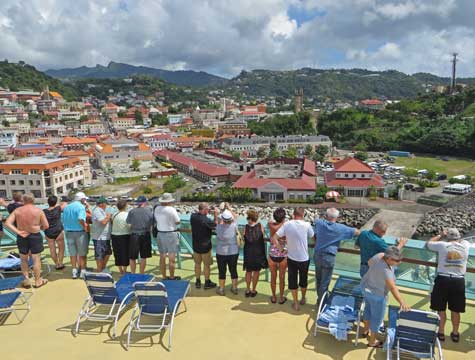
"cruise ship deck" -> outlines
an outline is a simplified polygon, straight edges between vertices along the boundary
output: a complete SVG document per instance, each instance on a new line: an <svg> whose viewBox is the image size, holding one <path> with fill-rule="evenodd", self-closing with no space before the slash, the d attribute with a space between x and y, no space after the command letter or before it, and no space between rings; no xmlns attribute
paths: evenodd
<svg viewBox="0 0 475 360"><path fill-rule="evenodd" d="M384 359L386 354L383 350L368 349L364 338L356 348L351 341L339 342L329 334L320 333L313 337L313 326L315 315L315 292L313 278L311 276L308 294L308 305L303 306L300 312L292 311L289 300L285 305L271 304L269 300L270 292L269 283L265 281L265 273L261 277L256 298L244 298L244 283L240 282L240 294L234 295L228 290L225 296L218 296L214 290L195 289L192 282L191 291L186 299L187 311L176 316L173 337L173 347L170 353L166 348L168 334L161 339L160 334L133 334L130 350L125 349L126 330L130 316L130 309L119 321L117 338L112 340L110 323L85 321L82 325L80 333L76 336L72 332L78 312L87 294L84 281L70 279L70 267L62 271L53 271L48 276L49 284L36 290L30 300L31 311L22 324L18 324L13 316L9 316L0 326L0 336L2 347L2 359L67 359L71 360L93 358L113 359L117 360L134 358L147 359L184 359L188 358L209 359L296 359ZM443 346L444 359L473 359L475 355L475 304L471 300L462 319L460 344L453 344L448 336ZM403 296L414 309L428 309L429 297L426 291L403 288ZM178 274L194 283L193 260L183 255ZM158 256L151 259L147 272L158 275ZM217 270L214 265L211 278L217 279ZM93 265L93 258L89 256L89 265ZM120 274L114 273L114 278L118 278ZM348 340L354 340L353 333Z"/></svg>

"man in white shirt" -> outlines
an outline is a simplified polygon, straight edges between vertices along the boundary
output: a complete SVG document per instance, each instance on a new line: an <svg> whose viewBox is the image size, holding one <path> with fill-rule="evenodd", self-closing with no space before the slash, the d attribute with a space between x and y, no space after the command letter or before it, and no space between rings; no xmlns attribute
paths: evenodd
<svg viewBox="0 0 475 360"><path fill-rule="evenodd" d="M160 269L163 279L179 280L181 278L175 275L175 263L176 255L179 250L179 234L177 231L177 226L180 222L180 218L175 208L170 205L175 201L171 193L164 193L159 199L160 206L155 207L154 215L157 229L157 243L160 256ZM169 268L170 277L166 277L166 260L167 256L169 260L168 268Z"/></svg>
<svg viewBox="0 0 475 360"><path fill-rule="evenodd" d="M453 342L459 342L460 334L459 336L460 313L465 312L466 299L465 296L465 275L469 252L470 248L475 246L467 241L461 238L460 232L455 228L449 228L427 242L427 249L438 252L438 260L437 275L434 282L434 286L431 295L431 304L430 308L438 312L440 319L438 339L443 342L445 338L444 330L446 321L446 312L447 304L451 314L453 330L450 335ZM445 236L448 241L439 241Z"/></svg>
<svg viewBox="0 0 475 360"><path fill-rule="evenodd" d="M305 209L300 207L294 209L293 216L293 220L284 223L277 232L273 235L271 240L278 249L283 250L278 239L285 237L287 242L288 264L288 286L292 293L293 299L293 305L294 310L299 311L300 305L304 305L306 301L305 298L308 282L309 257L308 250L308 239L314 237L314 232L310 223L304 221ZM298 299L298 290L299 286L301 290L301 299L299 303Z"/></svg>

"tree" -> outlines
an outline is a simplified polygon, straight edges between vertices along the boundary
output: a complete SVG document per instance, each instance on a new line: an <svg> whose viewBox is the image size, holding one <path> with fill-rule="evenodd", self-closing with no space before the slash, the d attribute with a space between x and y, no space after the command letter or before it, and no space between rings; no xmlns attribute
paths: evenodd
<svg viewBox="0 0 475 360"><path fill-rule="evenodd" d="M309 157L311 157L313 155L313 151L314 151L312 146L309 144L305 146L304 150L304 154Z"/></svg>
<svg viewBox="0 0 475 360"><path fill-rule="evenodd" d="M141 164L140 160L135 158L136 159L133 159L131 166L134 172L135 171L139 171L139 169Z"/></svg>
<svg viewBox="0 0 475 360"><path fill-rule="evenodd" d="M327 145L320 145L316 147L315 152L324 157L328 154L330 149L329 148Z"/></svg>
<svg viewBox="0 0 475 360"><path fill-rule="evenodd" d="M284 151L283 156L287 158L296 158L298 156L298 152L296 148L294 147L289 147L288 149Z"/></svg>
<svg viewBox="0 0 475 360"><path fill-rule="evenodd" d="M240 159L241 157L241 156L240 152L236 151L233 151L231 155L234 159Z"/></svg>
<svg viewBox="0 0 475 360"><path fill-rule="evenodd" d="M154 126L163 126L168 125L168 119L166 115L162 114L155 114L151 116L152 124Z"/></svg>
<svg viewBox="0 0 475 360"><path fill-rule="evenodd" d="M366 152L360 151L356 153L355 152L354 158L358 159L362 161L366 161L368 158L368 153Z"/></svg>
<svg viewBox="0 0 475 360"><path fill-rule="evenodd" d="M260 158L265 158L267 154L267 149L264 147L259 147L259 149L257 151L257 157Z"/></svg>
<svg viewBox="0 0 475 360"><path fill-rule="evenodd" d="M418 176L418 173L416 169L412 168L407 168L403 170L403 175L409 178L416 177Z"/></svg>
<svg viewBox="0 0 475 360"><path fill-rule="evenodd" d="M138 110L135 111L135 116L136 124L139 125L143 125L143 117L142 113Z"/></svg>
<svg viewBox="0 0 475 360"><path fill-rule="evenodd" d="M271 158L277 158L281 156L281 155L278 149L277 150L277 145L275 143L271 143L270 145L269 156Z"/></svg>
<svg viewBox="0 0 475 360"><path fill-rule="evenodd" d="M427 177L425 178L431 182L434 182L432 181L436 180L437 176L436 172L433 170L428 170L428 171L425 177Z"/></svg>
<svg viewBox="0 0 475 360"><path fill-rule="evenodd" d="M2 123L3 126L6 127L10 127L10 124L7 120L3 120Z"/></svg>
<svg viewBox="0 0 475 360"><path fill-rule="evenodd" d="M365 142L361 142L357 144L354 148L355 151L359 151L364 152L368 150L368 146Z"/></svg>

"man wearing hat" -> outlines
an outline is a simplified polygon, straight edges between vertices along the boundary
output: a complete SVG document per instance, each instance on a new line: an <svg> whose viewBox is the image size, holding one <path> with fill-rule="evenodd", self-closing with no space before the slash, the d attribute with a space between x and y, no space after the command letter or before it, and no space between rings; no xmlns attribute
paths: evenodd
<svg viewBox="0 0 475 360"><path fill-rule="evenodd" d="M106 213L106 209L108 204L107 199L101 196L96 203L97 206L92 210L92 223L91 236L93 240L95 257L97 266L97 272L101 272L106 268L109 258L112 253L110 238L110 227L111 213Z"/></svg>
<svg viewBox="0 0 475 360"><path fill-rule="evenodd" d="M86 269L87 258L89 239L86 229L87 229L86 216L87 197L84 192L77 192L74 197L74 201L66 206L63 211L63 225L72 267L72 278L76 280L80 273L82 277ZM79 263L79 270L77 267Z"/></svg>
<svg viewBox="0 0 475 360"><path fill-rule="evenodd" d="M361 286L365 302L365 307L363 317L365 328L362 335L369 335L368 342L368 347L382 347L382 342L375 339L385 315L388 293L391 292L400 305L402 311L406 311L410 310L402 298L396 285L396 280L394 272L394 267L400 264L402 257L401 250L395 246L388 246L384 253L375 254L368 262L369 268L361 281Z"/></svg>
<svg viewBox="0 0 475 360"><path fill-rule="evenodd" d="M175 275L175 263L176 255L179 250L179 235L177 231L177 226L180 222L180 218L175 208L170 205L175 201L171 193L164 193L159 198L160 206L156 206L154 215L157 229L157 243L160 256L160 268L161 274L164 279L179 279L181 278ZM168 265L170 277L167 277L166 272L166 260L167 256L169 261Z"/></svg>
<svg viewBox="0 0 475 360"><path fill-rule="evenodd" d="M140 273L143 274L145 270L147 258L152 257L151 236L151 229L153 222L153 217L152 210L147 205L147 199L143 196L139 196L136 201L137 207L128 212L126 223L130 225L130 238L129 247L130 265L131 273L136 273L136 262L140 254Z"/></svg>
<svg viewBox="0 0 475 360"><path fill-rule="evenodd" d="M465 276L468 257L470 247L475 247L475 245L461 238L460 232L454 227L440 233L427 242L427 248L438 253L438 259L437 274L431 296L431 304L430 308L438 312L440 319L438 339L443 342L445 338L444 330L446 321L446 312L447 304L451 313L451 317L453 329L451 333L451 339L455 342L459 342L459 336L460 313L465 312ZM442 238L446 238L446 241L441 241Z"/></svg>

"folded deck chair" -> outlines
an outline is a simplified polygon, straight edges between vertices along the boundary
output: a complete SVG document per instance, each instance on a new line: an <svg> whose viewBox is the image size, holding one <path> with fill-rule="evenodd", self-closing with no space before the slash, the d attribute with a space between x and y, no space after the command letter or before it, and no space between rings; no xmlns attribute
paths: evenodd
<svg viewBox="0 0 475 360"><path fill-rule="evenodd" d="M147 282L153 280L153 275L143 274L126 274L115 284L111 275L106 273L98 273L86 272L84 278L89 294L80 310L76 323L75 334L78 334L80 325L81 319L90 319L94 321L114 321L112 336L115 339L116 333L117 322L122 312L134 299L134 294L133 283L139 281ZM106 313L99 311L99 308L107 308L111 308Z"/></svg>
<svg viewBox="0 0 475 360"><path fill-rule="evenodd" d="M396 350L397 358L399 360L402 353L409 354L419 358L424 358L435 359L437 354L439 359L443 360L442 348L437 336L439 328L440 319L437 313L415 310L411 310L407 312L400 311L399 307L389 306L389 323L385 346L387 351L387 359L392 359L392 352Z"/></svg>
<svg viewBox="0 0 475 360"><path fill-rule="evenodd" d="M317 332L333 333L341 330L341 324L333 323L328 319L332 317L332 311L337 307L341 306L343 310L344 304L346 304L343 320L347 323L343 325L345 332L356 327L355 347L358 343L360 324L362 318L363 298L359 279L354 279L346 277L340 276L337 280L332 290L325 292L318 308L314 329L314 336L317 336ZM338 310L337 315L341 320L339 314L343 315L343 311L340 312ZM351 304L353 306L347 306Z"/></svg>
<svg viewBox="0 0 475 360"><path fill-rule="evenodd" d="M3 275L11 274L15 274L22 273L21 268L21 259L11 254L0 251L0 279L6 277ZM30 257L28 260L29 270L32 271L33 265L33 259ZM51 269L50 265L46 263L47 270L47 274L51 273Z"/></svg>
<svg viewBox="0 0 475 360"><path fill-rule="evenodd" d="M189 281L181 280L165 280L161 282L151 282L147 283L139 282L134 284L135 291L137 302L133 311L128 329L127 344L128 349L132 332L158 332L165 328L169 328L168 350L171 351L171 342L173 330L174 319L182 302L186 312L185 298L190 288ZM152 323L144 321L144 317L153 318Z"/></svg>

